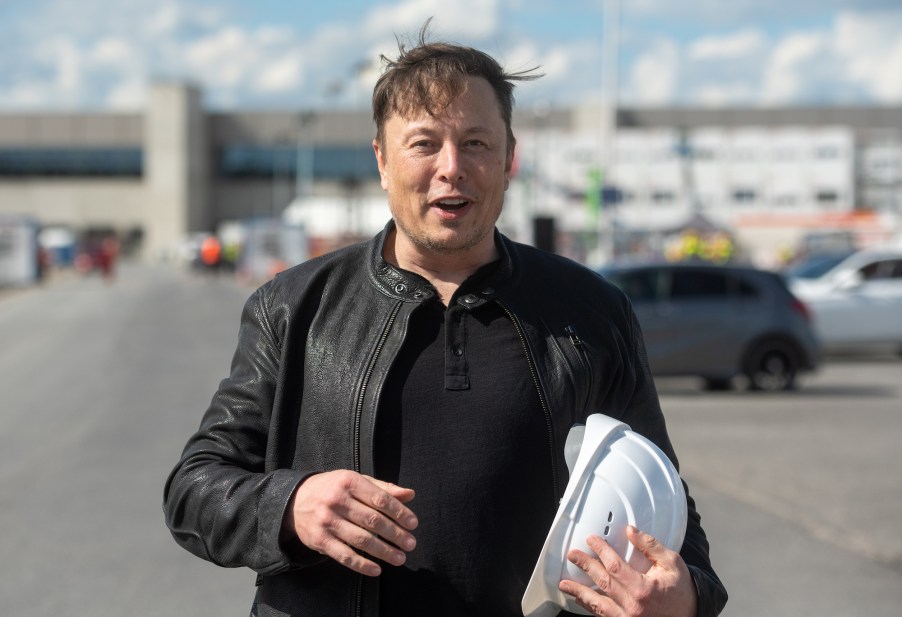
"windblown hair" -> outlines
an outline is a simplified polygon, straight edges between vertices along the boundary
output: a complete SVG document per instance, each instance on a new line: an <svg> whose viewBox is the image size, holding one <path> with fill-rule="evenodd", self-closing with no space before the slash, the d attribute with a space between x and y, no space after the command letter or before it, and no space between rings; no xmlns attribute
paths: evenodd
<svg viewBox="0 0 902 617"><path fill-rule="evenodd" d="M394 61L382 54L384 69L374 89L372 101L373 117L376 127L376 140L382 143L385 123L393 113L408 118L422 111L434 116L439 114L464 90L466 79L471 76L482 77L488 81L495 93L507 131L508 149L512 152L515 142L511 126L514 101L514 81L529 81L542 77L534 69L508 74L494 58L476 49L442 41L427 42L430 17L420 30L417 46L408 49L399 39L399 56Z"/></svg>

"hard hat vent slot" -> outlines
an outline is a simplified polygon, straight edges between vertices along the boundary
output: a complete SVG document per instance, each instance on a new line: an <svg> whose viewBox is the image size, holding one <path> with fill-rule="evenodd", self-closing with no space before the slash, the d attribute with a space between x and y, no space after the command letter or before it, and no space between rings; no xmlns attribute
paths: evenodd
<svg viewBox="0 0 902 617"><path fill-rule="evenodd" d="M610 533L611 527L610 529L610 525L606 525L604 529L603 535L607 537ZM607 518L607 522L610 523L613 521L613 512L611 511L610 510Z"/></svg>

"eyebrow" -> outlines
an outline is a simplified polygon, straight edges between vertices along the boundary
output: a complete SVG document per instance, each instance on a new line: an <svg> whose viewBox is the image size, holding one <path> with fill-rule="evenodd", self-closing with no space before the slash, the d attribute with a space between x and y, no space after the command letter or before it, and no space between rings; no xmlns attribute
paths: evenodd
<svg viewBox="0 0 902 617"><path fill-rule="evenodd" d="M402 138L406 139L413 135L420 133L432 134L440 131L425 124L414 124L401 133ZM466 136L471 135L494 135L495 133L492 129L484 125L474 125L463 130L462 134Z"/></svg>

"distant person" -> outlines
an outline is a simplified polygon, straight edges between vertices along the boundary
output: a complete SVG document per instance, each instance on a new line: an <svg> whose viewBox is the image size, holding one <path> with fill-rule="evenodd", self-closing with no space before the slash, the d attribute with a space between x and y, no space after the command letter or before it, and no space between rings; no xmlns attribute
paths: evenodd
<svg viewBox="0 0 902 617"><path fill-rule="evenodd" d="M220 266L222 257L222 246L220 240L214 235L207 235L202 241L200 246L199 255L203 269L212 272L218 270Z"/></svg>
<svg viewBox="0 0 902 617"><path fill-rule="evenodd" d="M97 266L103 278L108 282L114 281L115 276L115 271L119 250L119 245L117 239L113 236L105 236L97 242L96 254Z"/></svg>
<svg viewBox="0 0 902 617"><path fill-rule="evenodd" d="M515 143L511 128L514 81L534 79L533 73L508 73L481 51L442 42L427 42L425 26L416 45L388 61L373 93L374 151L393 220L371 241L333 252L285 271L257 290L246 302L230 376L223 381L165 486L164 517L176 541L194 554L224 566L247 566L259 573L251 615L521 616L520 602L568 479L563 442L571 426L597 411L618 418L656 443L675 461L636 320L625 296L591 271L564 258L510 241L495 228L510 179ZM570 583L561 585L598 615L713 616L726 604L726 591L709 563L708 544L691 497L686 541L678 555L639 531L629 538L655 565L645 576L633 570L599 539L591 541L599 556L571 555L606 592Z"/></svg>

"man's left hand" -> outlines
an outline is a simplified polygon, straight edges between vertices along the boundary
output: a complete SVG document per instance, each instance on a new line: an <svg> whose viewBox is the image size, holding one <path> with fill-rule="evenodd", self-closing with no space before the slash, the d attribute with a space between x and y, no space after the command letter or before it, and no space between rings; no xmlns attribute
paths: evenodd
<svg viewBox="0 0 902 617"><path fill-rule="evenodd" d="M560 591L575 597L578 603L592 614L601 617L613 617L651 615L658 617L694 617L697 612L697 592L689 570L679 554L662 545L653 537L630 526L627 530L627 538L653 565L644 575L633 568L604 540L597 536L591 536L587 542L596 555L590 555L574 548L566 555L570 561L585 571L599 588L594 589L569 580L559 582Z"/></svg>

